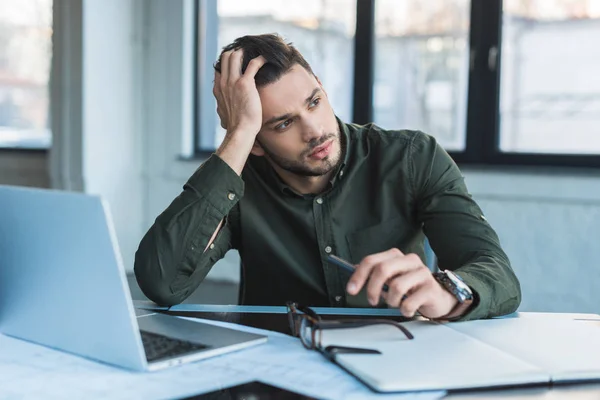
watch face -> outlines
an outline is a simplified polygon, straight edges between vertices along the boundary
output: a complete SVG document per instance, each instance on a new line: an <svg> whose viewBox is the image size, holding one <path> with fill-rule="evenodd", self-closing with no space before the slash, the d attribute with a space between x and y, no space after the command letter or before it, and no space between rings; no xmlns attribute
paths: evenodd
<svg viewBox="0 0 600 400"><path fill-rule="evenodd" d="M456 288L456 294L460 302L467 300L472 298L472 292L469 286L455 273L449 270L445 270L445 272L448 277L452 282Z"/></svg>

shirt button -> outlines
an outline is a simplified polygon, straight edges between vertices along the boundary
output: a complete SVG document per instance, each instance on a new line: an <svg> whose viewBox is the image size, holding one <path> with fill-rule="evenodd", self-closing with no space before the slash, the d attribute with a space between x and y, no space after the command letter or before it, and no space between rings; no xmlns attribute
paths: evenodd
<svg viewBox="0 0 600 400"><path fill-rule="evenodd" d="M341 178L343 176L344 172L342 169L339 174Z"/></svg>
<svg viewBox="0 0 600 400"><path fill-rule="evenodd" d="M323 202L322 198L317 198L316 201L318 204L322 204Z"/></svg>
<svg viewBox="0 0 600 400"><path fill-rule="evenodd" d="M228 195L228 199L230 200L234 200L235 198L235 194L233 193L229 193Z"/></svg>
<svg viewBox="0 0 600 400"><path fill-rule="evenodd" d="M328 247L325 247L325 252L329 254L330 252L331 254L332 248L330 246L326 246Z"/></svg>
<svg viewBox="0 0 600 400"><path fill-rule="evenodd" d="M209 247L210 249L214 249L215 246L214 243L211 243Z"/></svg>

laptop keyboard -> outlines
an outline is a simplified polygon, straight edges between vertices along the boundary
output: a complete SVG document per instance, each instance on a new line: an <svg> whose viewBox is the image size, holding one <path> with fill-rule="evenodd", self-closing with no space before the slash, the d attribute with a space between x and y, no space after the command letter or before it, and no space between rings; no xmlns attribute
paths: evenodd
<svg viewBox="0 0 600 400"><path fill-rule="evenodd" d="M209 347L205 345L181 340L142 330L140 332L148 363L151 362L183 355L198 350L205 349Z"/></svg>

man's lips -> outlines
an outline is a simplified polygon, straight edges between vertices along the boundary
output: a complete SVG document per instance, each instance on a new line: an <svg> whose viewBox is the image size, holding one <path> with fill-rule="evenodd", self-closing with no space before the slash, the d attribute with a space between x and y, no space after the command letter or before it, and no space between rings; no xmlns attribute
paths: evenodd
<svg viewBox="0 0 600 400"><path fill-rule="evenodd" d="M317 147L309 154L309 157L312 156L328 147L331 143L332 145L333 140L332 139L328 141L324 143L324 144Z"/></svg>

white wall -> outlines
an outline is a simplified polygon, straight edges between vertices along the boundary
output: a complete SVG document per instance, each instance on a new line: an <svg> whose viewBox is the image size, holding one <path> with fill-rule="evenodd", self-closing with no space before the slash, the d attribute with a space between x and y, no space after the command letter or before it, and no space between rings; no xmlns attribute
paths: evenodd
<svg viewBox="0 0 600 400"><path fill-rule="evenodd" d="M552 171L528 172L513 168L506 172L474 170L463 168L470 191L483 209L489 221L496 230L522 284L523 294L522 310L600 313L600 171Z"/></svg>
<svg viewBox="0 0 600 400"><path fill-rule="evenodd" d="M132 0L84 1L83 14L83 168L84 189L87 193L100 194L109 201L126 269L132 269L134 253L142 233L143 203L144 194L141 175L143 139L142 131L138 126L141 109L137 76L142 66L137 63L141 49L139 37L135 35L139 20L134 8L139 5Z"/></svg>

